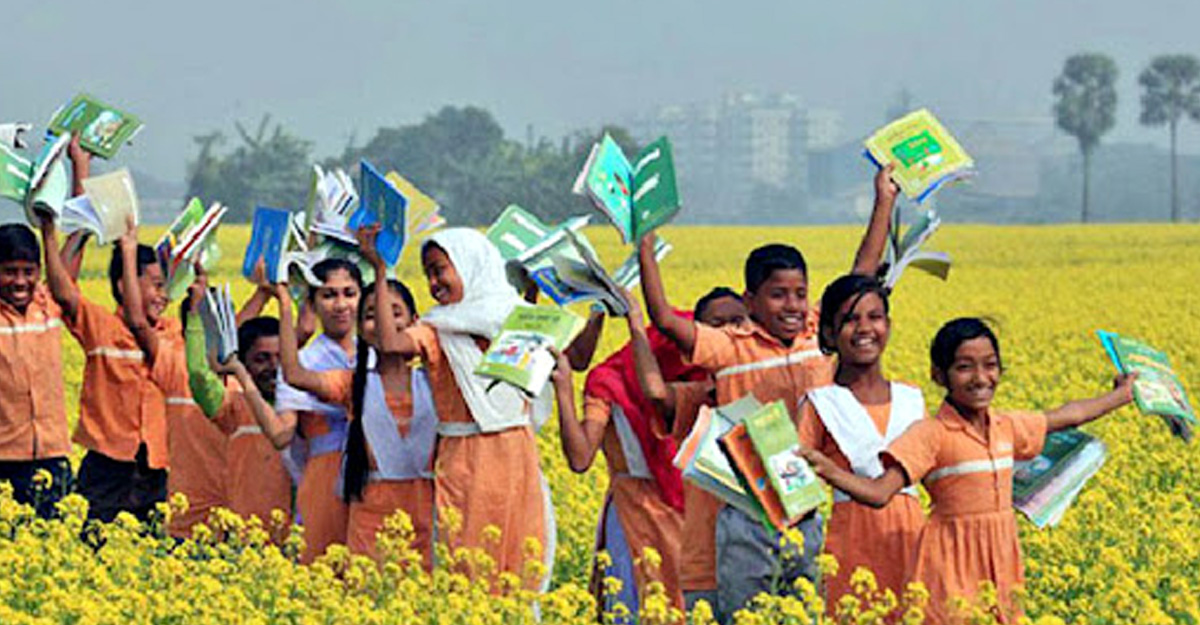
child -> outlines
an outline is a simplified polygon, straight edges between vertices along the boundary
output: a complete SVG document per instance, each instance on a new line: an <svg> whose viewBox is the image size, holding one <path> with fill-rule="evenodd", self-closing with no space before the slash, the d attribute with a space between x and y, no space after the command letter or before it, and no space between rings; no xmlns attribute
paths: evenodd
<svg viewBox="0 0 1200 625"><path fill-rule="evenodd" d="M415 530L413 547L421 554L424 567L432 569L433 501L432 459L437 421L425 370L410 371L407 362L395 353L399 332L416 321L416 308L411 292L400 282L386 279L387 266L374 245L380 227L358 230L359 250L381 279L365 289L358 309L360 334L356 369L319 372L303 369L288 376L293 385L314 394L320 401L351 407L351 416L345 452L343 499L349 506L347 545L351 551L380 560L375 540L386 519L400 509L407 513Z"/></svg>
<svg viewBox="0 0 1200 625"><path fill-rule="evenodd" d="M1047 433L1088 423L1132 401L1133 376L1118 376L1114 390L1094 398L1070 402L1044 413L996 413L990 407L1003 370L998 341L988 325L976 318L959 318L948 323L939 330L931 346L932 378L948 392L936 418L918 421L879 456L885 469L878 477L867 477L846 471L819 451L806 449L802 452L820 476L858 501L883 508L902 489L922 481L932 500L931 516L920 535L910 580L923 583L931 594L926 615L929 623L954 622L947 601L955 597L973 598L981 581L995 583L1005 621L1015 621L1019 613L1011 602L1011 592L1024 582L1012 497L1012 462L1031 459L1040 453Z"/></svg>
<svg viewBox="0 0 1200 625"><path fill-rule="evenodd" d="M842 469L873 477L883 472L876 456L910 426L925 417L925 401L919 388L886 380L882 371L882 357L890 338L889 294L875 278L854 274L841 277L827 287L821 301L819 332L821 351L838 356L834 384L810 390L801 408L799 439L802 446L820 450ZM844 492L836 491L826 536L825 551L838 559L838 574L824 580L828 611L834 614L839 598L851 591L850 579L856 567L872 568L881 590L890 590L898 597L903 594L906 570L915 551L917 537L925 519L914 486L885 507L877 510L852 501Z"/></svg>
<svg viewBox="0 0 1200 625"><path fill-rule="evenodd" d="M81 463L77 481L78 492L89 502L89 517L111 522L119 511L129 511L142 520L147 519L155 504L166 499L168 456L166 434L166 399L160 387L169 388L176 373L168 346L160 355L159 334L179 336L179 322L161 317L167 302L162 271L152 248L137 244L137 231L131 220L128 231L118 240L109 268L109 280L119 310L111 312L83 297L55 248L56 230L53 220L43 219L42 227L48 284L70 331L87 355L80 399L80 417L73 440L88 450Z"/></svg>
<svg viewBox="0 0 1200 625"><path fill-rule="evenodd" d="M636 615L649 581L660 580L676 609L685 607L679 585L680 540L683 527L684 498L682 478L672 462L677 448L672 438L657 436L652 423L657 407L643 394L634 360L640 357L655 360L655 369L664 370L670 379L706 380L707 374L697 368L685 366L675 346L655 331L650 337L641 324L642 314L635 298L627 297L630 308L627 318L632 340L590 372L584 386L584 422L577 419L570 363L562 353L553 379L559 408L561 445L573 471L583 473L590 467L597 451L602 448L609 468L610 486L600 521L596 550L606 550L612 560L611 570L593 570L592 590L600 595L603 577L615 576L624 582L617 599ZM645 568L636 564L646 548L654 548L662 558L652 577Z"/></svg>
<svg viewBox="0 0 1200 625"><path fill-rule="evenodd" d="M547 588L553 561L555 533L549 492L539 466L535 430L550 415L550 389L532 400L510 385L497 384L473 374L482 354L514 306L526 305L507 282L504 262L498 251L479 231L454 227L433 234L422 246L422 262L432 296L438 303L418 323L400 334L400 357L419 355L426 367L439 421L435 471L438 518L443 520L452 509L461 520L459 531L452 536L442 534L452 547L485 548L495 559L498 571L520 575L531 588ZM534 580L525 576L526 542L531 538L539 542L546 574ZM486 536L484 530L491 525L501 529L498 544Z"/></svg>
<svg viewBox="0 0 1200 625"><path fill-rule="evenodd" d="M16 501L36 506L39 515L46 517L55 513L54 504L71 489L72 475L67 458L71 450L64 404L61 347L62 312L40 279L40 247L34 232L24 225L6 224L0 227L0 383L0 481L11 481ZM46 488L35 487L34 475L41 470L50 472L51 482Z"/></svg>
<svg viewBox="0 0 1200 625"><path fill-rule="evenodd" d="M312 371L353 370L355 364L357 307L362 288L361 274L356 264L340 259L326 259L313 266L313 273L323 283L309 292L309 299L324 331L299 353L289 347L296 345L291 298L286 284L275 285L275 294L279 301L281 328L281 364L284 383L278 385L276 392L277 419L259 421L265 434L280 449L299 442L307 454L296 494L296 511L304 527L308 548L301 559L307 563L324 553L329 544L345 542L350 510L337 494L347 427L347 417L343 406L322 402L311 394L291 386L291 377L304 369Z"/></svg>
<svg viewBox="0 0 1200 625"><path fill-rule="evenodd" d="M655 267L652 241L647 237L640 242L639 256L645 301L655 326L674 341L686 358L714 374L718 404L726 404L752 393L763 403L782 399L795 419L800 398L811 388L827 384L832 380L832 362L818 350L815 333L816 315L808 306L808 280L806 264L800 252L791 246L773 243L753 250L745 263L746 288L743 298L752 320L744 326L715 329L674 316ZM821 520L815 513L801 522L800 529L805 535L803 558L781 558L779 537L768 536L761 523L729 505L718 513L713 559L706 563L714 587L696 590L717 591L716 615L725 622L759 592L769 592L780 580L788 586L800 575L816 580L815 553L821 541ZM874 212L855 259L853 273L874 274L883 251L897 190L890 178L891 167L880 170L875 179L876 197ZM795 567L790 571L781 570L785 564Z"/></svg>

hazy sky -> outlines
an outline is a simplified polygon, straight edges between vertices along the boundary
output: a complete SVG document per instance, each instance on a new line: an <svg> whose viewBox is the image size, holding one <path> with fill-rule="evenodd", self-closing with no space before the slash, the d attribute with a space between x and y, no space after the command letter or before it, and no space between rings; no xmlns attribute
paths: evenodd
<svg viewBox="0 0 1200 625"><path fill-rule="evenodd" d="M1195 0L1075 0L941 1L853 0L844 2L663 0L580 2L565 0L371 0L332 2L301 0L104 0L2 0L6 31L0 38L0 118L44 124L53 110L78 90L87 90L143 116L148 128L117 158L156 175L180 180L186 160L196 154L191 136L217 128L232 131L232 120L255 122L268 111L295 133L316 140L318 156L339 152L352 132L365 141L381 126L414 122L444 104L478 104L492 111L512 136L523 139L527 123L549 137L666 103L707 101L733 90L787 91L811 105L842 110L847 138L863 136L876 125L902 85L944 117L1049 117L1051 83L1066 55L1085 49L1112 54L1120 68L1120 121L1110 140L1165 141L1165 131L1137 125L1137 74L1155 53L1200 53L1200 3ZM1184 151L1200 151L1200 131L1189 129L1180 143Z"/></svg>

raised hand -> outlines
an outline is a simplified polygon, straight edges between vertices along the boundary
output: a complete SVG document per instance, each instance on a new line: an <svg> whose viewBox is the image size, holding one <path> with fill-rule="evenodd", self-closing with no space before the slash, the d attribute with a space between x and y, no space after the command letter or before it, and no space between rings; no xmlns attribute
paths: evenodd
<svg viewBox="0 0 1200 625"><path fill-rule="evenodd" d="M195 277L193 281L188 288L189 295L190 311L194 313L198 313L200 309L200 305L208 291L208 278L207 273L202 264L197 260L193 265L193 269Z"/></svg>
<svg viewBox="0 0 1200 625"><path fill-rule="evenodd" d="M381 267L386 269L386 264L378 252L376 245L377 237L381 229L380 224L371 224L357 229L355 234L359 247L359 252L365 260L378 270Z"/></svg>
<svg viewBox="0 0 1200 625"><path fill-rule="evenodd" d="M889 205L894 203L900 191L900 187L895 182L892 177L895 170L895 162L888 164L877 172L874 179L874 184L876 196L878 202L887 202Z"/></svg>

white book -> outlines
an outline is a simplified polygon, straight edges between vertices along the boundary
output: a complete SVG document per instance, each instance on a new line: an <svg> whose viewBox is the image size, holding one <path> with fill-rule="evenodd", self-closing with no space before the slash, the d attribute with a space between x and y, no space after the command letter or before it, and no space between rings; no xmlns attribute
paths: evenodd
<svg viewBox="0 0 1200 625"><path fill-rule="evenodd" d="M85 193L66 202L62 213L62 228L67 233L83 229L96 235L99 244L103 245L113 242L127 231L127 217L132 215L134 224L138 224L139 204L132 178L126 168L111 173L85 179L82 183Z"/></svg>

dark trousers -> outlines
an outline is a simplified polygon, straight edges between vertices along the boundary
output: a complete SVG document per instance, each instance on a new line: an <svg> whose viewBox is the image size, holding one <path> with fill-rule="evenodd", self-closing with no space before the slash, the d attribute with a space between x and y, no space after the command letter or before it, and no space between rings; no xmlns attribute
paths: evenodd
<svg viewBox="0 0 1200 625"><path fill-rule="evenodd" d="M167 470L148 468L144 444L139 450L134 461L116 460L95 451L88 451L81 463L77 479L77 492L89 502L88 518L112 522L120 511L127 511L145 523L158 502L165 502L167 494Z"/></svg>
<svg viewBox="0 0 1200 625"><path fill-rule="evenodd" d="M23 461L0 461L0 481L8 481L13 485L14 498L17 502L34 507L38 515L44 518L55 516L57 511L54 505L72 490L73 481L70 463L65 457ZM51 477L49 485L37 483L34 478L39 470L46 470Z"/></svg>

